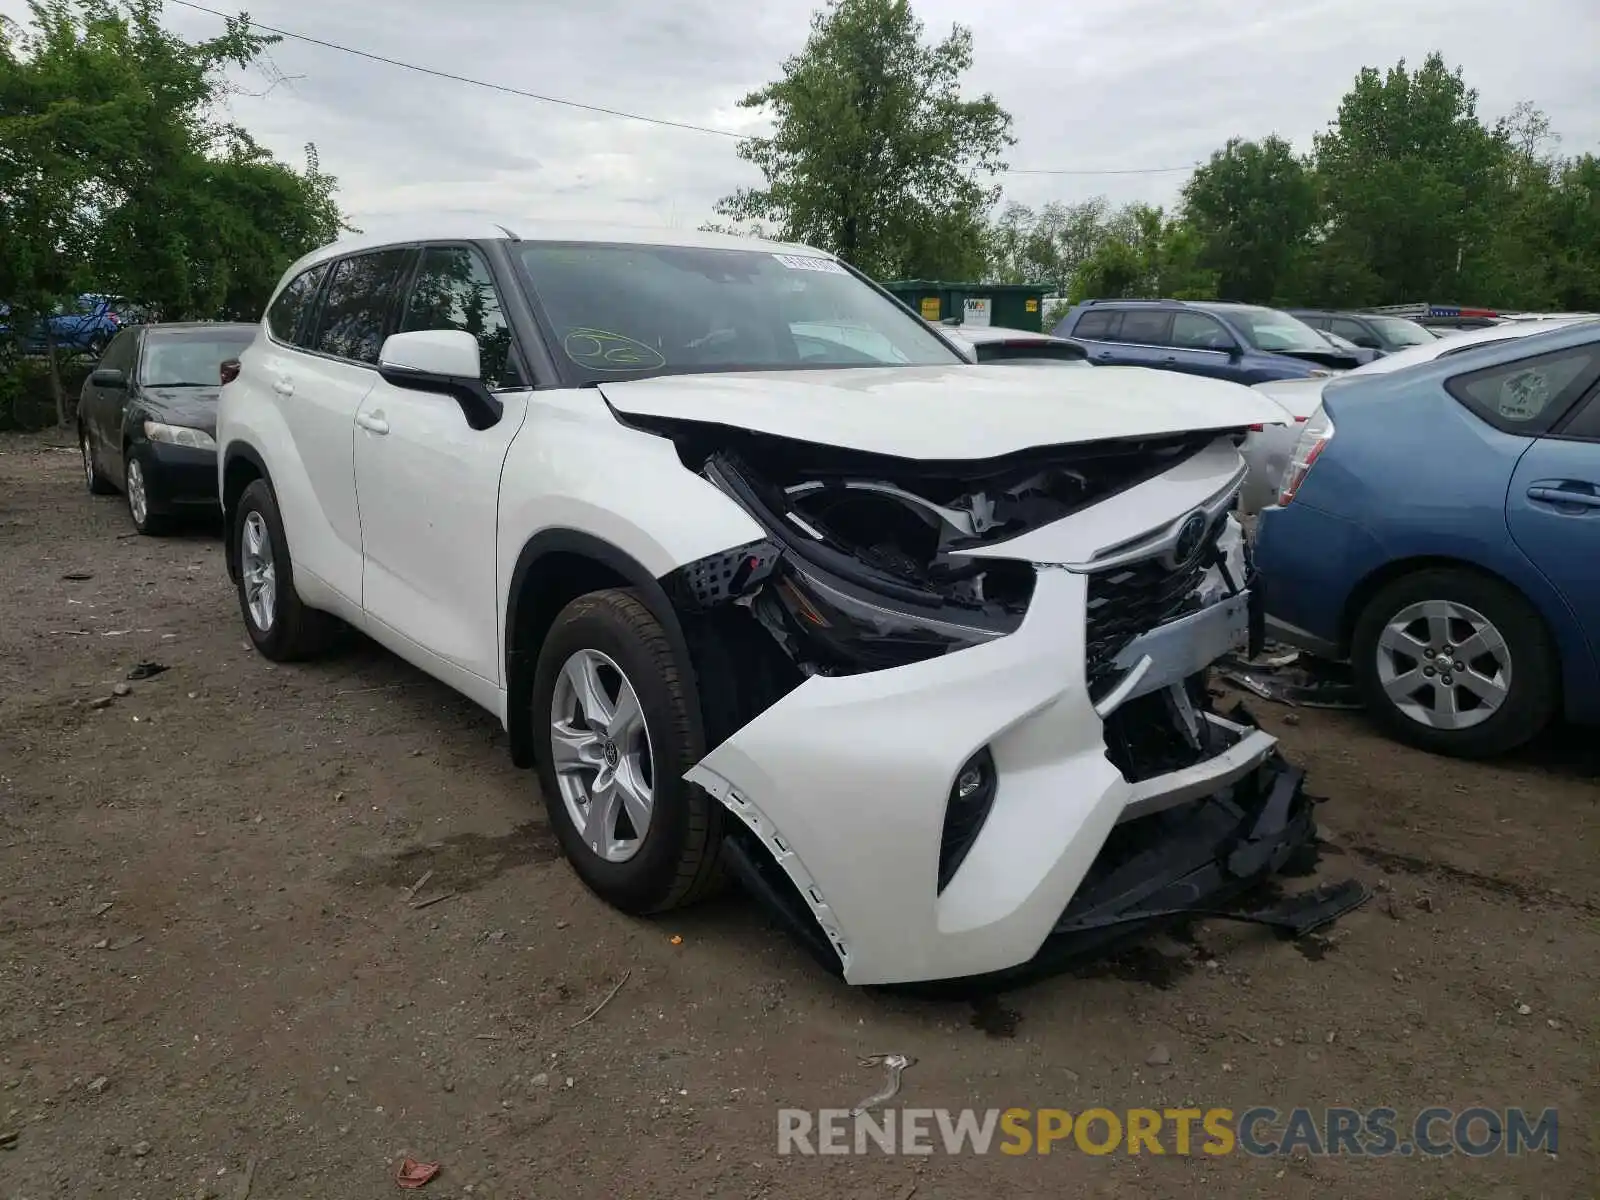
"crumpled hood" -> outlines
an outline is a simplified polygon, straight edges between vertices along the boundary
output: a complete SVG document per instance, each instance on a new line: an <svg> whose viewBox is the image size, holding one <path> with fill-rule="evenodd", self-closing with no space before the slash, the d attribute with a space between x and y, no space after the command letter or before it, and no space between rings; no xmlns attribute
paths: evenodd
<svg viewBox="0 0 1600 1200"><path fill-rule="evenodd" d="M221 385L215 388L170 388L148 387L141 390L139 400L140 407L149 414L149 418L167 423L199 429L214 435L216 423L217 403Z"/></svg>
<svg viewBox="0 0 1600 1200"><path fill-rule="evenodd" d="M598 388L618 413L719 424L798 440L911 459L944 460L991 458L1034 447L1288 422L1282 407L1239 384L1143 368L1099 367L1083 371L1024 371L1008 366L953 365L679 375L603 383Z"/></svg>

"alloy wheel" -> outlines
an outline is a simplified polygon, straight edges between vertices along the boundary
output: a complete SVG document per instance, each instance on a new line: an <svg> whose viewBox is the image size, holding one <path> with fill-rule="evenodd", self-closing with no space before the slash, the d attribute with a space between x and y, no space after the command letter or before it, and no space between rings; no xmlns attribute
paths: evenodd
<svg viewBox="0 0 1600 1200"><path fill-rule="evenodd" d="M240 571L251 620L260 632L269 633L275 620L276 598L276 578L271 535L260 512L253 510L246 513L240 540Z"/></svg>
<svg viewBox="0 0 1600 1200"><path fill-rule="evenodd" d="M96 480L96 472L89 434L85 430L81 435L81 446L86 483L92 490Z"/></svg>
<svg viewBox="0 0 1600 1200"><path fill-rule="evenodd" d="M1428 600L1405 606L1385 624L1376 646L1378 680L1390 702L1403 714L1426 727L1443 730L1465 730L1488 720L1508 699L1512 682L1512 657L1504 636L1485 615L1465 605L1445 600Z"/></svg>
<svg viewBox="0 0 1600 1200"><path fill-rule="evenodd" d="M142 528L147 522L149 514L147 489L142 467L137 458L128 458L126 470L126 489L128 505L132 518L136 525Z"/></svg>
<svg viewBox="0 0 1600 1200"><path fill-rule="evenodd" d="M636 691L621 668L600 650L584 649L571 654L558 675L551 704L550 731L552 762L563 802L576 830L592 852L606 862L624 863L638 852L650 825L653 808L653 767L650 735Z"/></svg>

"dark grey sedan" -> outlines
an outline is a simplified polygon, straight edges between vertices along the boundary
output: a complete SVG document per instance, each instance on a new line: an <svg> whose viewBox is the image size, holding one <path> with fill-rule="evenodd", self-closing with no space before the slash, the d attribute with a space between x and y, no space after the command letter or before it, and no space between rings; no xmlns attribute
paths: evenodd
<svg viewBox="0 0 1600 1200"><path fill-rule="evenodd" d="M218 508L215 426L216 401L224 380L223 369L253 340L258 328L255 324L191 323L128 327L118 333L82 389L78 409L79 438L87 487L95 495L123 491L134 527L142 534L159 534L175 514Z"/></svg>

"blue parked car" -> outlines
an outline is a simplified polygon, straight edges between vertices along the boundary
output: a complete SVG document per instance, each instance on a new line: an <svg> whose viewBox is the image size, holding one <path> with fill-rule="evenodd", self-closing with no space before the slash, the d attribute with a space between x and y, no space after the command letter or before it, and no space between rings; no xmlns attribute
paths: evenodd
<svg viewBox="0 0 1600 1200"><path fill-rule="evenodd" d="M1179 371L1247 384L1328 375L1360 365L1360 356L1338 348L1320 333L1288 313L1259 306L1217 302L1190 302L1171 300L1087 300L1069 310L1052 332L1057 337L1070 338L1087 346L1091 362L1100 365L1132 365Z"/></svg>
<svg viewBox="0 0 1600 1200"><path fill-rule="evenodd" d="M1277 505L1262 512L1255 548L1269 633L1326 657L1348 659L1369 711L1394 737L1425 749L1462 758L1496 755L1527 742L1559 715L1579 723L1600 723L1600 322L1584 322L1545 333L1490 343L1413 367L1330 381L1291 458Z"/></svg>
<svg viewBox="0 0 1600 1200"><path fill-rule="evenodd" d="M49 318L49 329L57 348L64 353L101 353L123 325L141 323L147 316L139 307L121 298L87 293ZM36 322L22 338L23 349L28 353L41 353L46 349L45 322ZM11 336L8 307L0 305L0 338Z"/></svg>

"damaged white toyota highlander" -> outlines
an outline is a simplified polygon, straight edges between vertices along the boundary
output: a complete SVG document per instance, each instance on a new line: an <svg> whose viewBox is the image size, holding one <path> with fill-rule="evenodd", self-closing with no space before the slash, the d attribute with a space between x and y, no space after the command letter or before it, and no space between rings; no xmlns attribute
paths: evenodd
<svg viewBox="0 0 1600 1200"><path fill-rule="evenodd" d="M314 252L288 270L219 405L217 440L230 572L250 639L270 659L306 658L351 625L483 706L505 725L516 762L536 766L550 822L575 870L602 898L633 914L669 910L736 876L846 981L865 985L1008 975L1073 960L1164 919L1211 912L1305 931L1359 901L1347 884L1241 909L1257 884L1306 860L1316 835L1302 777L1246 717L1213 712L1206 668L1252 638L1252 570L1231 506L1245 473L1237 446L1251 425L1287 419L1273 402L1236 385L1134 368L1027 371L971 364L942 335L847 266L814 248L678 231L434 226L401 237L367 235Z"/></svg>

